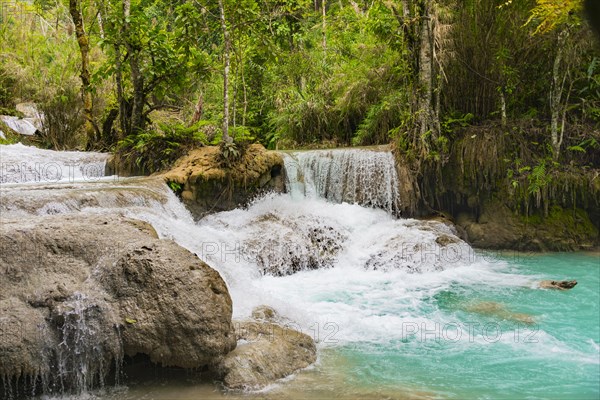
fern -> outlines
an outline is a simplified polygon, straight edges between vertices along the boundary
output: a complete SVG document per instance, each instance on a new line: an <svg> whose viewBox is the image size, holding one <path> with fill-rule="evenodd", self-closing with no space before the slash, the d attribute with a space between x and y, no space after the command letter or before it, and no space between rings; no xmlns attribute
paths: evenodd
<svg viewBox="0 0 600 400"><path fill-rule="evenodd" d="M542 161L541 163L534 167L528 177L529 186L528 187L528 193L535 196L539 198L541 194L541 190L550 183L551 177L547 174L545 161Z"/></svg>

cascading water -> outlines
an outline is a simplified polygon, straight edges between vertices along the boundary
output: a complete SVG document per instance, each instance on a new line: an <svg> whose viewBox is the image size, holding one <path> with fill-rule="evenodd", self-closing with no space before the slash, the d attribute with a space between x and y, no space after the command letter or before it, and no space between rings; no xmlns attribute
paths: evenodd
<svg viewBox="0 0 600 400"><path fill-rule="evenodd" d="M271 194L257 200L247 208L209 215L196 223L168 187L157 180L133 178L55 184L37 183L3 184L0 188L0 216L6 218L53 213L118 213L150 222L162 238L169 238L193 252L218 271L226 281L233 301L235 318L246 318L257 305L267 304L319 342L321 360L314 370L301 373L295 380L271 389L272 396L328 398L333 397L394 397L401 393L418 398L471 398L514 397L531 392L533 397L591 398L599 396L600 327L585 322L597 320L600 286L596 256L491 256L474 250L457 238L452 227L438 222L395 218L397 185L391 153L362 150L327 150L284 154L290 194ZM138 390L135 386L110 398L138 398L156 393L158 398L178 398L184 390L193 398L200 394L219 397L210 390L194 392L189 385L158 382ZM582 282L571 293L553 293L535 288L538 279L574 278ZM67 338L86 337L85 319L75 318L66 329ZM10 152L25 152L24 148L0 147L3 162ZM60 159L65 153L57 153L46 160ZM81 366L86 363L74 356L73 362ZM92 351L82 346L80 353Z"/></svg>
<svg viewBox="0 0 600 400"><path fill-rule="evenodd" d="M283 153L287 179L287 187L293 198L322 198L335 203L348 202L370 207L380 208L390 212L396 212L398 208L398 179L393 155L388 151L353 149L339 149L335 150L311 151Z"/></svg>
<svg viewBox="0 0 600 400"><path fill-rule="evenodd" d="M104 320L104 315L108 313L103 308L102 302L80 293L75 293L72 299L62 305L62 309L57 312L55 317L61 328L61 341L57 350L58 356L57 370L53 372L56 376L57 387L54 391L60 393L74 392L80 394L96 388L104 388L104 378L110 370L114 367L117 380L120 374L120 366L123 358L122 347L118 333L113 326L115 321Z"/></svg>
<svg viewBox="0 0 600 400"><path fill-rule="evenodd" d="M105 166L109 156L107 153L82 152L73 151L67 152L58 152L50 150L44 150L19 144L0 147L0 184L11 183L38 182L50 183L84 181L94 182L105 176Z"/></svg>

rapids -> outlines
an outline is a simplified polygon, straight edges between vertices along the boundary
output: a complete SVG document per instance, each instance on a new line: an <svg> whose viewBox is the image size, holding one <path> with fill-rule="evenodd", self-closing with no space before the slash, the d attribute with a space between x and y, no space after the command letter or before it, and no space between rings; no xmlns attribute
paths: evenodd
<svg viewBox="0 0 600 400"><path fill-rule="evenodd" d="M46 152L19 145L0 147L1 164L0 207L1 219L53 213L118 213L150 222L161 237L171 239L198 255L221 274L228 286L234 305L234 318L246 318L256 305L271 305L296 328L314 337L321 351L318 365L270 388L258 397L319 398L336 396L343 398L382 396L393 398L510 398L528 395L532 398L597 398L600 394L600 260L597 254L534 255L478 252L456 238L453 228L438 222L396 218L397 180L391 153L383 151L351 150L298 152L285 155L289 194L273 194L257 199L246 208L209 215L196 223L168 186L152 178L99 177L104 174L87 172L104 170L105 155L81 153ZM129 390L121 388L100 397L114 398L192 398L203 395L219 398L224 395L187 376L178 380L132 379ZM581 283L569 293L537 289L539 279L578 279ZM61 174L45 175L51 163Z"/></svg>

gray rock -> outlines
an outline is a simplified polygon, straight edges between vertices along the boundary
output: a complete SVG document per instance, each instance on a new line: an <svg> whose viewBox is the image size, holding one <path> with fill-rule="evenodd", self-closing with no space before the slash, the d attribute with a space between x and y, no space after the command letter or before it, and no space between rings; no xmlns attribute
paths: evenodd
<svg viewBox="0 0 600 400"><path fill-rule="evenodd" d="M187 368L199 367L214 363L236 347L236 339L231 321L232 305L226 286L219 274L191 253L170 240L157 240L155 230L147 223L122 217L69 215L37 217L15 220L3 218L0 228L0 373L7 379L34 379L68 389L85 390L98 385L123 355L147 354L154 363Z"/></svg>
<svg viewBox="0 0 600 400"><path fill-rule="evenodd" d="M311 337L298 331L267 322L235 322L238 347L226 356L215 368L225 386L231 389L243 389L258 390L303 368L307 367L316 361L316 345Z"/></svg>

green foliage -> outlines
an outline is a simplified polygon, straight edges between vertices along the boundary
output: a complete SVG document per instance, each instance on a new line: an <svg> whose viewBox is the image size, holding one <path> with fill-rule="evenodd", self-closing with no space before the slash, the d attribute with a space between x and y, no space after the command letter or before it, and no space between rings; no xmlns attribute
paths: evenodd
<svg viewBox="0 0 600 400"><path fill-rule="evenodd" d="M552 31L561 25L567 24L580 23L579 14L583 7L583 0L536 0L536 6L531 10L531 14L526 24L534 23L536 26L534 33L544 33Z"/></svg>
<svg viewBox="0 0 600 400"><path fill-rule="evenodd" d="M460 115L454 114L445 116L441 123L442 132L449 134L453 133L454 129L467 127L471 123L474 118L474 115L470 113L463 114L465 115Z"/></svg>
<svg viewBox="0 0 600 400"><path fill-rule="evenodd" d="M134 134L139 130L144 130L149 118L151 110L174 106L178 100L186 99L190 95L189 88L197 85L199 80L207 74L209 67L208 55L198 45L198 39L202 33L202 16L197 7L189 3L173 3L160 0L142 1L133 0L131 4L129 15L125 15L123 4L119 2L107 2L103 11L104 25L104 37L98 42L107 56L106 62L94 72L93 83L100 82L114 75L117 80L117 99L120 105L121 123L119 127L122 135Z"/></svg>
<svg viewBox="0 0 600 400"><path fill-rule="evenodd" d="M116 152L120 154L127 160L131 161L148 173L156 172L170 167L172 163L185 154L189 149L207 144L206 136L199 129L199 125L195 125L191 127L186 127L182 125L174 125L170 126L161 124L159 128L128 136L117 144Z"/></svg>
<svg viewBox="0 0 600 400"><path fill-rule="evenodd" d="M15 106L14 91L17 81L16 77L11 74L4 66L0 64L0 108L5 108L10 109Z"/></svg>
<svg viewBox="0 0 600 400"><path fill-rule="evenodd" d="M504 104L508 119L546 120L549 116L548 97L556 35L547 31L570 26L569 46L577 51L564 62L572 64L565 82L566 136L567 160L576 156L587 165L596 165L598 144L594 124L600 123L600 76L598 56L578 18L579 0L500 1L492 0L457 2L430 1L316 2L306 0L223 0L231 40L230 103L230 134L241 147L258 140L270 148L369 145L396 142L398 149L413 160L443 161L462 130L499 118ZM216 1L131 0L130 14L126 16L122 1L110 0L98 2L83 2L83 15L89 36L94 114L104 136L102 146L108 149L121 139L118 149L150 172L162 168L191 146L203 143L218 145L222 141L224 43ZM43 0L33 2L16 1L26 18L2 15L0 40L13 46L0 56L0 106L11 110L17 101L36 101L49 117L44 130L44 146L60 148L81 148L80 59L66 3ZM417 102L422 90L419 74L422 21L431 21L434 56L432 104L437 102L431 123L423 130L415 128L424 112ZM521 170L525 164L534 166L547 155L547 139L539 138L534 151L539 157L520 166L511 165L516 183L534 170ZM325 26L320 5L326 5ZM172 119L162 120L167 109ZM402 6L407 5L408 19Z"/></svg>
<svg viewBox="0 0 600 400"><path fill-rule="evenodd" d="M19 138L20 135L12 131L4 122L0 121L0 131L4 132L5 139L0 138L0 144L5 145L18 143L20 136Z"/></svg>
<svg viewBox="0 0 600 400"><path fill-rule="evenodd" d="M588 138L578 144L573 146L569 146L567 149L571 151L573 151L585 153L588 149L591 150L596 150L600 149L600 143L594 138Z"/></svg>
<svg viewBox="0 0 600 400"><path fill-rule="evenodd" d="M167 184L172 191L177 194L179 194L183 191L183 187L180 183L173 181L168 181Z"/></svg>
<svg viewBox="0 0 600 400"><path fill-rule="evenodd" d="M546 169L546 163L547 162L543 161L534 167L531 172L528 176L528 180L529 184L528 189L529 194L539 196L542 189L546 187L551 180L551 177L547 174Z"/></svg>
<svg viewBox="0 0 600 400"><path fill-rule="evenodd" d="M81 100L79 90L80 82L78 76L77 42L68 35L70 17L64 4L53 2L41 8L36 8L28 2L16 1L9 7L3 9L3 19L0 25L0 43L10 43L10 52L3 52L0 56L0 105L12 109L18 101L32 101L37 103L39 108L45 115L41 143L42 147L51 147L59 149L81 148L83 141L79 131L83 122L81 115Z"/></svg>
<svg viewBox="0 0 600 400"><path fill-rule="evenodd" d="M227 168L231 168L241 157L242 153L242 149L240 145L234 142L230 142L222 141L220 145L221 154L221 158L223 163Z"/></svg>
<svg viewBox="0 0 600 400"><path fill-rule="evenodd" d="M65 88L54 87L47 89L47 98L39 104L40 111L44 116L41 137L41 143L43 147L58 149L67 149L80 148L85 142L85 138L82 133L81 129L84 123L83 117L81 111L82 107L79 92L74 84L63 87Z"/></svg>
<svg viewBox="0 0 600 400"><path fill-rule="evenodd" d="M340 145L354 144L363 145L389 142L391 131L401 124L409 104L409 95L403 82L409 71L409 60L404 59L398 41L390 40L389 29L396 23L390 10L381 4L375 3L367 14L362 12L349 5L328 13L327 48L322 46L322 29L311 19L307 18L305 25L299 30L302 46L298 46L294 51L278 54L278 61L274 66L265 83L275 95L271 104L272 108L268 115L266 142L272 147L280 140L287 143L310 144L329 142Z"/></svg>

